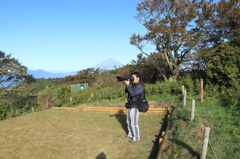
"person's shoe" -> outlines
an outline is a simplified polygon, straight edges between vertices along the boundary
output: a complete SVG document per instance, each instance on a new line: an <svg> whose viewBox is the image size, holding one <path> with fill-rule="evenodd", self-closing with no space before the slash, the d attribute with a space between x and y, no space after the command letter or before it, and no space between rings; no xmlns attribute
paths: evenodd
<svg viewBox="0 0 240 159"><path fill-rule="evenodd" d="M127 135L125 135L125 137L129 138L133 138Z"/></svg>
<svg viewBox="0 0 240 159"><path fill-rule="evenodd" d="M135 140L137 141L131 140L128 142L133 143L140 141L141 140Z"/></svg>

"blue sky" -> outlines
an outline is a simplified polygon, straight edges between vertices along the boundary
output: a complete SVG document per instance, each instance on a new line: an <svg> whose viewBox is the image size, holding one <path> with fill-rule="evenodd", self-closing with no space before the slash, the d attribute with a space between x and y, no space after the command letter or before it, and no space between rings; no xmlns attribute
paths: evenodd
<svg viewBox="0 0 240 159"><path fill-rule="evenodd" d="M51 72L58 73L77 71L91 67L100 63L109 58L111 58L125 65L137 56L139 52L135 46L131 45L129 39L134 32L142 34L146 32L143 26L133 17L137 15L136 6L142 0L93 0L89 1L85 0L0 0L0 23L0 50L8 54L12 54L12 57L17 59L25 66L32 70L42 69Z"/></svg>

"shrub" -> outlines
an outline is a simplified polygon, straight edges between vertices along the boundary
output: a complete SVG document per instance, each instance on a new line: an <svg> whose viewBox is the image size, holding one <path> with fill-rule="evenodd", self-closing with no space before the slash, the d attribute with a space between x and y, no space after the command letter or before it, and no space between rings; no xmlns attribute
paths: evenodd
<svg viewBox="0 0 240 159"><path fill-rule="evenodd" d="M60 86L52 90L52 97L54 98L54 102L55 102L57 106L59 106L63 105L63 104L68 102L70 99L71 90L70 86Z"/></svg>
<svg viewBox="0 0 240 159"><path fill-rule="evenodd" d="M45 89L40 92L39 92L37 97L38 103L42 108L44 110L49 109L56 105L53 100L52 95L51 97L51 92L53 88L54 87L50 88L47 86Z"/></svg>
<svg viewBox="0 0 240 159"><path fill-rule="evenodd" d="M234 41L222 43L216 50L212 51L212 57L208 63L207 66L206 72L208 77L211 81L211 82L222 86L226 86L228 88L234 88L239 85L240 81L239 71L240 63L240 37L239 37L232 40Z"/></svg>
<svg viewBox="0 0 240 159"><path fill-rule="evenodd" d="M1 101L0 104L0 120L6 119L7 118L10 111L10 109L12 105L10 102L6 101Z"/></svg>

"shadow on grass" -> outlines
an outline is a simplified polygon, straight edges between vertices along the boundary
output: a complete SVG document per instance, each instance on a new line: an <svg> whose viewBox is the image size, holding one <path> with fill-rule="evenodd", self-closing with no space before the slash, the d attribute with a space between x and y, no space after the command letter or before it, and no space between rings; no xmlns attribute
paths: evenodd
<svg viewBox="0 0 240 159"><path fill-rule="evenodd" d="M162 120L162 122L158 122L162 125L158 134L159 135L155 135L156 139L155 141L151 141L153 142L153 146L150 154L148 158L149 159L156 159L158 154L159 148L159 138L163 137L162 136L162 132L166 130L167 124L167 117L168 117L166 114L165 116Z"/></svg>
<svg viewBox="0 0 240 159"><path fill-rule="evenodd" d="M192 149L190 146L183 142L176 139L168 139L171 141L175 143L180 146L181 146L189 151L189 152L192 156L193 157L200 158L200 154Z"/></svg>
<svg viewBox="0 0 240 159"><path fill-rule="evenodd" d="M151 142L155 143L154 144L152 148L151 152L148 158L149 159L156 159L159 151L160 146L159 143L159 139L163 137L162 134L163 131L166 131L167 127L167 125L168 115L165 115L165 116L160 123L161 124L163 125L161 127L158 135L154 135L156 136L156 140ZM167 139L169 140L180 146L184 147L183 148L187 149L192 156L193 157L200 158L200 154L192 149L190 146L183 142L176 139ZM171 118L170 120L172 120ZM170 126L171 128L171 125Z"/></svg>
<svg viewBox="0 0 240 159"><path fill-rule="evenodd" d="M98 155L96 158L97 159L107 159L106 154L103 152L102 152L99 154Z"/></svg>
<svg viewBox="0 0 240 159"><path fill-rule="evenodd" d="M111 117L115 116L120 124L121 124L122 128L125 132L127 134L128 133L126 120L127 116L124 114L123 110L119 110L119 113L114 115L110 115L110 117Z"/></svg>

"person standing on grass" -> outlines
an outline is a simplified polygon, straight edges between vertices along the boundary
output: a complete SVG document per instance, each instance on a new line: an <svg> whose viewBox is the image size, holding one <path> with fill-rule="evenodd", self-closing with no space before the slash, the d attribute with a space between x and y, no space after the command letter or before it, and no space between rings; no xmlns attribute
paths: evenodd
<svg viewBox="0 0 240 159"><path fill-rule="evenodd" d="M130 80L128 80L124 81L125 85L126 85L125 92L128 93L128 103L126 103L126 107L128 110L127 118L126 123L127 121L128 134L124 136L130 138L131 138L130 143L134 143L140 141L140 135L138 121L140 113L138 109L138 107L136 103L140 101L143 93L144 93L144 87L140 82L141 77L139 72L133 72L132 75L133 79L134 78L132 86L130 86Z"/></svg>

